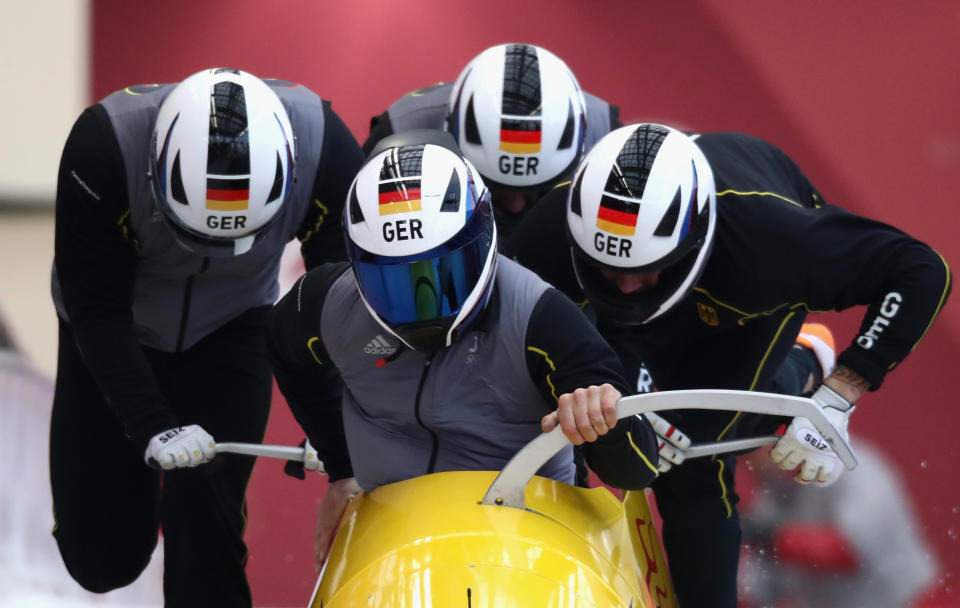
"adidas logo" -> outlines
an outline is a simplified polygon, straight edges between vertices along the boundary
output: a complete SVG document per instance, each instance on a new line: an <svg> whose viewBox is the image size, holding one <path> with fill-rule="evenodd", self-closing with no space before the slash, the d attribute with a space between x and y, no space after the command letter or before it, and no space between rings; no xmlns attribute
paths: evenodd
<svg viewBox="0 0 960 608"><path fill-rule="evenodd" d="M391 345L379 334L364 346L364 353L375 355L385 355L389 356L395 354L398 348Z"/></svg>

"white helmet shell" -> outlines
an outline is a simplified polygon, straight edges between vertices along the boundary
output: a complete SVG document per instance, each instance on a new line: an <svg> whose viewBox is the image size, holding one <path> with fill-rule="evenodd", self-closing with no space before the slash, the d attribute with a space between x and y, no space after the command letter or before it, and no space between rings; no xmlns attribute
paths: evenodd
<svg viewBox="0 0 960 608"><path fill-rule="evenodd" d="M185 247L201 254L220 257L243 254L252 247L256 237L271 225L292 187L294 174L295 143L289 118L279 97L259 78L238 70L220 68L201 71L187 78L173 89L161 105L155 125L150 169L157 205Z"/></svg>
<svg viewBox="0 0 960 608"><path fill-rule="evenodd" d="M395 141L407 140L409 144L392 145L368 158L351 186L345 211L347 253L356 276L362 299L373 317L387 330L415 350L430 351L452 344L459 332L485 305L492 288L496 257L496 230L489 193L471 163L454 152L455 145L448 134L433 131L450 144L422 143L416 138L425 131L413 131L394 136Z"/></svg>
<svg viewBox="0 0 960 608"><path fill-rule="evenodd" d="M670 309L692 288L708 259L716 223L716 195L713 174L707 159L692 139L680 131L661 125L647 123L627 126L613 131L598 142L577 169L568 195L567 223L577 274L586 295L618 320L627 323L642 323L653 319ZM648 294L622 294L599 275L602 270L626 273L661 273L660 284Z"/></svg>
<svg viewBox="0 0 960 608"><path fill-rule="evenodd" d="M476 166L488 184L515 190L541 190L549 187L569 173L582 156L585 124L585 101L578 82L566 64L549 50L527 44L502 44L483 51L464 68L453 87L449 107L447 130L453 134L464 155Z"/></svg>

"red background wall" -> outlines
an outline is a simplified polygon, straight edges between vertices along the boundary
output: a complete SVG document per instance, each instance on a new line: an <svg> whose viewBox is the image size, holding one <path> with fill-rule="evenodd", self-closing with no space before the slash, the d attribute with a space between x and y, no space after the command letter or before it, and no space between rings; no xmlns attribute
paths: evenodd
<svg viewBox="0 0 960 608"><path fill-rule="evenodd" d="M369 118L405 92L441 80L452 80L472 55L495 43L521 41L544 45L566 59L585 89L619 105L624 121L659 120L693 130L741 130L773 140L798 161L828 201L893 224L933 245L952 263L960 261L960 245L954 233L960 154L960 126L956 101L960 95L960 5L948 0L781 3L757 0L680 0L673 2L543 0L467 2L355 0L349 2L277 0L273 2L168 0L161 3L93 0L93 101L130 83L176 81L197 70L216 65L238 67L262 76L298 80L330 100L361 142L365 137ZM960 570L957 468L960 464L952 373L957 360L960 314L951 302L918 350L888 380L882 391L863 398L853 421L854 431L874 439L897 460L921 515L924 533L938 552L947 577ZM248 568L257 605L292 606L306 602L315 580L311 565L313 510L324 485L318 478L302 483L282 476L277 462L260 462L251 485L248 534L251 556ZM293 444L301 439L285 406L277 402L266 441ZM856 312L830 317L841 344L851 340L859 320Z"/></svg>

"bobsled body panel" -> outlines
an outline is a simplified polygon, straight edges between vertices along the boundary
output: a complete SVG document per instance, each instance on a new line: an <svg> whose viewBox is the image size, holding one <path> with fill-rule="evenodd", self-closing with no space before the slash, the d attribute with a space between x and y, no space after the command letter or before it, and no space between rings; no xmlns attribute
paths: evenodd
<svg viewBox="0 0 960 608"><path fill-rule="evenodd" d="M333 608L351 606L462 606L472 608L499 606L590 607L634 606L648 608L673 606L662 598L655 604L648 591L649 559L637 559L637 543L646 543L641 527L625 514L624 505L605 488L583 489L535 476L526 489L526 509L481 505L479 501L497 473L472 471L438 473L383 486L350 502L311 604L315 608ZM662 561L657 545L654 552L644 553Z"/></svg>

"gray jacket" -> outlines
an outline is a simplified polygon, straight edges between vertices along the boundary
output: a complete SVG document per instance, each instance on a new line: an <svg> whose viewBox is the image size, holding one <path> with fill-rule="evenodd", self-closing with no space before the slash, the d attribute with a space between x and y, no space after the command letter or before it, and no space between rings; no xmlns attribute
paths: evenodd
<svg viewBox="0 0 960 608"><path fill-rule="evenodd" d="M280 81L267 81L283 102L297 137L297 178L275 224L261 237L254 249L244 255L231 258L203 258L179 246L156 206L147 172L153 126L161 104L175 85L168 84L124 89L110 95L100 102L110 118L123 160L130 211L127 225L136 239L138 260L133 298L133 319L138 339L145 346L168 352L187 349L204 337L251 308L273 304L278 294L277 276L282 252L286 244L294 238L311 202L314 175L309 172L317 167L324 138L324 116L321 98L308 89ZM53 300L59 316L69 322L54 265L52 281Z"/></svg>
<svg viewBox="0 0 960 608"><path fill-rule="evenodd" d="M355 314L365 310L353 272L345 272L333 283L323 304L320 337L343 380L343 417L351 461L359 484L367 489L430 472L458 470L499 470L517 450L539 434L541 418L556 407L545 399L526 371L526 334L533 308L550 286L503 256L498 261L495 291L497 318L496 331L470 330L452 345L433 356L412 350L377 368L376 361L393 354L401 344L368 314ZM572 448L568 447L545 465L540 474L565 482L573 482Z"/></svg>

